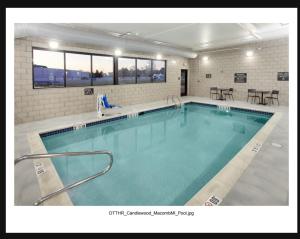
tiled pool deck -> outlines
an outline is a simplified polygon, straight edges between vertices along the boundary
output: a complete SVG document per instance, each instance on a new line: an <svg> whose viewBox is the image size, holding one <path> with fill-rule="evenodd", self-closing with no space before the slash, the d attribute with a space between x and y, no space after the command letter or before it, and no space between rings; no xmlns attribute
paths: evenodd
<svg viewBox="0 0 300 239"><path fill-rule="evenodd" d="M233 101L228 101L224 102L198 97L182 97L183 102L187 102L191 101L212 104L225 104L233 107L244 108L262 111L276 112L270 123L265 131L258 136L258 140L262 140L263 144L259 152L251 155L247 155L248 160L237 164L240 160L234 158L228 166L226 174L222 173L223 169L216 176L220 179L214 180L215 184L211 185L209 183L199 191L200 196L196 194L186 205L202 205L207 198L203 195L213 194L223 198L221 205L288 205L288 107L282 106L268 106L256 105L245 102ZM99 120L95 112L85 113L85 114L66 116L28 123L15 126L15 157L32 153L41 153L44 149L43 145L39 144L35 139L38 132L46 132L69 127L75 123L86 122L93 122ZM15 167L15 205L30 205L46 193L40 190L38 181L31 160L20 164ZM114 109L109 111L109 116L103 118L110 118L134 112L154 109L158 107L166 106L166 100L145 104L126 106L120 109ZM279 148L272 146L273 142L283 146ZM65 200L69 200L66 194L61 196ZM247 152L254 145L249 143ZM53 191L58 188L47 188ZM48 176L55 178L57 175ZM232 173L228 174L231 169Z"/></svg>

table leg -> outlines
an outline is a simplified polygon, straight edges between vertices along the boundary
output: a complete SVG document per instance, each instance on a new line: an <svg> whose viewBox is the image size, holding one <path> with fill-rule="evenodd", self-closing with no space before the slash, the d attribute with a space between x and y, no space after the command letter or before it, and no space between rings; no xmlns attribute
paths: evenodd
<svg viewBox="0 0 300 239"><path fill-rule="evenodd" d="M223 95L223 91L221 89L220 92L219 100L224 100Z"/></svg>
<svg viewBox="0 0 300 239"><path fill-rule="evenodd" d="M261 97L259 99L259 104L263 104L263 92L261 92Z"/></svg>
<svg viewBox="0 0 300 239"><path fill-rule="evenodd" d="M266 104L263 99L264 92L261 92L261 96L260 103L258 104L266 105Z"/></svg>
<svg viewBox="0 0 300 239"><path fill-rule="evenodd" d="M262 97L262 104L265 105L266 105L266 103L263 99Z"/></svg>

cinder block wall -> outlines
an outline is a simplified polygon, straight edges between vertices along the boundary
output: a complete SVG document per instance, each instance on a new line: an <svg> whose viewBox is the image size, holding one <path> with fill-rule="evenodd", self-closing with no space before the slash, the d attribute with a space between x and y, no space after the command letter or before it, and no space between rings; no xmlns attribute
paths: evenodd
<svg viewBox="0 0 300 239"><path fill-rule="evenodd" d="M93 86L95 94L91 96L84 95L83 91L84 87L57 88L33 89L32 78L32 46L48 48L48 43L39 39L15 39L15 77L14 81L15 95L15 124L23 123L55 117L86 112L96 111L96 97L98 93L104 93L108 95L110 102L121 105L144 103L153 101L166 99L167 95L180 95L180 69L188 69L188 60L184 58L172 56L165 56L167 63L167 83L161 83L136 84L126 85L98 86ZM74 51L94 53L113 54L112 50L97 48L95 46L71 45L65 44L60 46L60 49ZM155 59L155 55L149 55L133 53L123 53L127 56L151 58ZM176 60L176 64L172 63L172 60Z"/></svg>
<svg viewBox="0 0 300 239"><path fill-rule="evenodd" d="M243 45L234 47L240 49L199 54L198 58L189 60L190 78L189 77L190 82L189 89L190 95L196 96L209 97L209 91L210 87L230 88L230 87L234 88L234 95L235 99L245 101L247 98L247 89L252 88L259 90L271 90L276 89L280 91L279 96L279 100L282 105L289 105L288 93L289 89L289 82L277 81L277 72L289 72L289 67L288 38L279 39L252 44ZM234 83L234 73L247 73L247 83ZM255 54L251 57L246 57L246 50L253 50ZM203 61L202 56L208 56L208 61ZM211 74L211 78L206 78L206 74Z"/></svg>

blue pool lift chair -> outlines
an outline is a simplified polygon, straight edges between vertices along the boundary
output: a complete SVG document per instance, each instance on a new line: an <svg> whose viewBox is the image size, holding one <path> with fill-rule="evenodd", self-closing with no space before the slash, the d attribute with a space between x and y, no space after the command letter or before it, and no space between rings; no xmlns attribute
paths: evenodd
<svg viewBox="0 0 300 239"><path fill-rule="evenodd" d="M121 108L121 106L113 105L109 104L108 100L106 95L102 95L104 96L101 96L101 100L102 106L106 109L117 108Z"/></svg>

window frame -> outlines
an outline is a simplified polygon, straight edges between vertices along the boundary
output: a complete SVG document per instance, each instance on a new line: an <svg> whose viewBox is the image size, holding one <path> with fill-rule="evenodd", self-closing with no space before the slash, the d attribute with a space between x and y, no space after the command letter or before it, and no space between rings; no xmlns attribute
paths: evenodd
<svg viewBox="0 0 300 239"><path fill-rule="evenodd" d="M151 61L151 83L166 83L167 81L167 60L163 60L153 59ZM153 61L164 61L165 63L165 77L164 81L157 82L153 81L153 76L152 78L153 70Z"/></svg>
<svg viewBox="0 0 300 239"><path fill-rule="evenodd" d="M137 84L137 58L135 57L119 56L117 57L115 57L117 61L117 69L116 73L117 81L117 85L132 85ZM120 84L119 81L119 77L118 73L119 69L118 70L119 62L119 58L132 59L136 60L135 61L135 81L134 83L126 84Z"/></svg>
<svg viewBox="0 0 300 239"><path fill-rule="evenodd" d="M103 54L99 54L89 53L91 56L91 86L108 86L115 85L115 57L113 55ZM113 61L113 84L98 85L94 85L93 82L92 78L93 70L93 56L98 56L102 57L100 56L107 57L111 57Z"/></svg>
<svg viewBox="0 0 300 239"><path fill-rule="evenodd" d="M32 46L32 89L61 89L77 87L85 88L88 87L98 87L118 85L124 85L147 84L153 84L157 83L159 84L163 83L167 83L167 61L168 60L164 59L158 61L164 61L165 63L165 80L160 82L154 82L152 78L153 70L153 61L156 61L157 59L141 57L135 57L123 55L121 56L117 56L109 54L95 53L84 52L78 51L66 50L56 49L52 49L44 47L40 47ZM93 85L93 81L91 76L91 81L90 85L84 86L67 86L66 83L66 53L77 54L90 55L90 60L91 66L90 73L92 77L93 69L93 56L99 56L112 57L113 59L113 84L101 85ZM64 57L64 86L60 87L35 87L34 80L35 79L34 74L34 60L33 56L34 54L34 50L39 50L55 52L62 52ZM118 77L118 59L120 58L124 58L135 59L135 83L129 84L119 84ZM151 62L151 82L142 82L138 83L137 80L137 60L150 60Z"/></svg>
<svg viewBox="0 0 300 239"><path fill-rule="evenodd" d="M76 52L64 51L65 65L65 70L64 68L65 76L65 83L66 87L64 88L77 87L87 87L92 86L92 54L88 53L80 52ZM89 55L90 57L90 76L91 80L90 81L90 85L82 86L67 86L67 76L66 71L67 73L66 64L67 66L66 58L66 54L69 54L67 53L72 54L85 55Z"/></svg>
<svg viewBox="0 0 300 239"><path fill-rule="evenodd" d="M53 89L66 88L66 80L65 59L65 52L61 50L56 50L45 48L36 47L32 47L32 89ZM35 84L34 67L34 50L42 50L52 52L60 52L64 53L63 55L64 67L64 86L60 87L36 87Z"/></svg>
<svg viewBox="0 0 300 239"><path fill-rule="evenodd" d="M146 58L136 58L136 84L145 84L156 83L158 82L153 82L152 76L153 72L153 60L154 60L156 59ZM151 77L151 81L149 82L138 82L137 79L138 78L137 75L137 64L138 60L149 60L151 63L151 75L150 73ZM164 82L160 82L162 83L166 82L165 80ZM166 62L165 63L166 65Z"/></svg>

